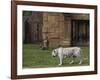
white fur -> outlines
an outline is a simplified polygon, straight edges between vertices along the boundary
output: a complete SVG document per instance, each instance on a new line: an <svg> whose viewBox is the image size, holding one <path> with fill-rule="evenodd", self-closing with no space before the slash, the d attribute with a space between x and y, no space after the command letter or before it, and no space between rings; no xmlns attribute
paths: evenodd
<svg viewBox="0 0 100 80"><path fill-rule="evenodd" d="M64 56L68 56L73 60L68 64L70 64L74 63L74 59L73 61L74 56L77 57L81 58L80 59L79 65L80 64L82 64L83 60L81 48L77 47L71 47L67 48L59 47L61 48L54 49L52 52L52 56L58 56L59 58L59 62L61 62L57 65L62 65Z"/></svg>

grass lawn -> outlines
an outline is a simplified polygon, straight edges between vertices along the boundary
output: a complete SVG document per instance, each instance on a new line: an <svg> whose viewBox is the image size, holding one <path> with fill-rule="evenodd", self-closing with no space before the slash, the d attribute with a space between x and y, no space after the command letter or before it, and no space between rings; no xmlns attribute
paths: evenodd
<svg viewBox="0 0 100 80"><path fill-rule="evenodd" d="M23 67L26 68L30 68L45 67L58 67L59 60L58 57L52 57L51 53L52 51L52 49L51 48L47 50L43 50L38 46L40 45L34 44L24 44L23 47ZM82 47L84 59L83 64L80 65L82 66L85 65L89 65L89 47ZM79 63L79 58L75 58L75 63L73 64L69 64L70 58L64 58L64 61L62 66L80 66L78 63Z"/></svg>

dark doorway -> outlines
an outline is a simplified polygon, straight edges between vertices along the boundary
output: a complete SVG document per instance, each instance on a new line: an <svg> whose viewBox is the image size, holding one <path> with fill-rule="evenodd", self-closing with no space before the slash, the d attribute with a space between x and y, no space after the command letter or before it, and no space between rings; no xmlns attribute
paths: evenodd
<svg viewBox="0 0 100 80"><path fill-rule="evenodd" d="M32 23L32 22L28 22L28 20L26 20L24 24L25 24L25 40L24 40L24 43L37 43L42 41L42 24L37 22L34 22ZM33 24L33 25L32 25Z"/></svg>
<svg viewBox="0 0 100 80"><path fill-rule="evenodd" d="M25 22L25 38L24 42L27 43L31 42L31 35L30 30L31 32L31 27L29 21L29 19L26 19Z"/></svg>
<svg viewBox="0 0 100 80"><path fill-rule="evenodd" d="M34 22L32 28L33 26L32 30L32 34L31 32L32 36L32 43L36 42L34 43L38 42L41 42L42 40L42 24L37 22Z"/></svg>
<svg viewBox="0 0 100 80"><path fill-rule="evenodd" d="M72 31L71 38L72 36L71 41L72 39L71 43L72 42L71 44L74 46L78 45L81 46L85 46L89 45L89 20L72 20L72 26L71 33Z"/></svg>

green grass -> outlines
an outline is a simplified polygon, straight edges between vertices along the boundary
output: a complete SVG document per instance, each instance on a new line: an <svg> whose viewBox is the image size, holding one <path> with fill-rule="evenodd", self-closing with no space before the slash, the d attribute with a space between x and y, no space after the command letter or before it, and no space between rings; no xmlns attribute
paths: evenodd
<svg viewBox="0 0 100 80"><path fill-rule="evenodd" d="M58 57L52 57L51 53L52 51L52 49L51 48L47 50L43 50L38 46L40 45L34 44L24 44L23 47L23 67L26 68L26 67L30 68L45 67L58 67L59 60ZM81 47L84 55L83 54L84 58L83 64L80 65L82 66L85 65L89 65L89 47ZM73 64L69 64L70 60L70 58L66 57L68 58L64 58L63 65L61 66L80 66L78 63L79 63L79 58L75 58L75 63Z"/></svg>

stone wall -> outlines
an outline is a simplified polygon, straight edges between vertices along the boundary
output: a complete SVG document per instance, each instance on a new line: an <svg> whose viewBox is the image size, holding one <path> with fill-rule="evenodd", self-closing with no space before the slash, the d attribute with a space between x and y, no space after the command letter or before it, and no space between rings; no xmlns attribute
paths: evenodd
<svg viewBox="0 0 100 80"><path fill-rule="evenodd" d="M71 41L72 36L70 36L74 33L71 32L72 24L72 20L89 20L89 15L87 14L75 14L65 13L67 14L59 13L47 13L49 12L45 13L47 12L43 13L43 29L42 27L43 38L44 40L47 36L49 41L49 46L56 46L60 45L65 46L71 46L72 40Z"/></svg>
<svg viewBox="0 0 100 80"><path fill-rule="evenodd" d="M64 15L60 13L43 13L43 26L42 30L43 34L43 39L45 39L45 37L48 37L49 43L49 47L52 46L64 45L63 44L62 45L63 41L67 40L65 39L69 37L66 37L65 32L65 28Z"/></svg>
<svg viewBox="0 0 100 80"><path fill-rule="evenodd" d="M72 33L74 37L75 32L78 32L73 30L72 32L72 26L74 26L73 29L75 28L75 25L79 25L79 24L76 23L74 24L73 20L82 21L82 20L84 21L88 20L86 21L89 21L89 15L87 14L75 14L67 13L63 14L65 13L61 13L45 12L34 12L33 11L32 16L24 16L23 19L23 26L24 24L23 29L25 29L25 25L24 23L27 18L29 19L28 21L30 24L31 28L30 32L31 36L29 37L31 42L31 43L38 42L43 42L43 40L45 40L47 38L49 42L49 47L56 47L60 45L65 46L71 46L72 40ZM85 29L81 28L81 30L79 31L84 32L86 33L87 32L82 30L87 30ZM24 30L23 34L24 40L25 38L25 32ZM89 30L88 30L89 28L88 29L87 28L88 32L89 35ZM84 26L84 24L83 24L80 26ZM89 25L87 26L88 28L89 26Z"/></svg>

